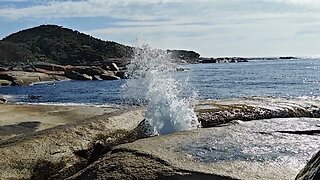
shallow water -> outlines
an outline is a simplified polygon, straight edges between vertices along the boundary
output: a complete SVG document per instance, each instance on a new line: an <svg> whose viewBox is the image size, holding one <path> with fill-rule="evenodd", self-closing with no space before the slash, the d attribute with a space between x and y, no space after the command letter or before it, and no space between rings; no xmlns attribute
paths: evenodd
<svg viewBox="0 0 320 180"><path fill-rule="evenodd" d="M212 64L193 64L184 66L192 69L189 71L175 73L179 79L189 77L190 84L198 93L200 99L213 99L237 97L256 96L298 97L320 97L320 59L302 59L298 60L268 61L253 61L246 63ZM121 87L127 80L119 80L117 81L74 81L52 82L44 84L37 84L25 87L0 87L0 94L9 95L13 97L10 101L18 102L41 103L59 103L63 104L68 103L97 104L118 104L122 102ZM33 95L38 97L35 99L30 99L27 95Z"/></svg>

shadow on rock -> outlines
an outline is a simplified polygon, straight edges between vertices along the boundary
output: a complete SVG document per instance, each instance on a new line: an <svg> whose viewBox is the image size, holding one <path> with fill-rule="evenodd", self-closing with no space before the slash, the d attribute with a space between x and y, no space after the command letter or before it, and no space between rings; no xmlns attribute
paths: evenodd
<svg viewBox="0 0 320 180"><path fill-rule="evenodd" d="M31 121L27 122L23 122L16 124L12 125L8 125L0 126L0 135L8 135L19 134L23 134L33 132L39 127L41 123L37 121Z"/></svg>

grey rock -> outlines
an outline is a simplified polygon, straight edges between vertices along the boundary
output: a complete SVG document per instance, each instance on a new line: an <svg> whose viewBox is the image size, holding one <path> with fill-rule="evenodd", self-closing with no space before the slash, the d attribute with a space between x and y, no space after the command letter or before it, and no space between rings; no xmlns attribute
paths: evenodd
<svg viewBox="0 0 320 180"><path fill-rule="evenodd" d="M201 123L202 127L213 127L222 124L227 123L233 120L239 120L248 121L262 119L277 118L300 117L320 117L320 100L296 99L290 99L270 97L250 97L248 98L238 98L223 100L207 100L198 102L195 106L195 108L198 114L198 118Z"/></svg>
<svg viewBox="0 0 320 180"><path fill-rule="evenodd" d="M0 65L0 71L8 71L9 69L5 67L1 67Z"/></svg>
<svg viewBox="0 0 320 180"><path fill-rule="evenodd" d="M286 119L270 119L266 120L245 122L239 121L225 126L181 132L173 134L138 140L132 143L120 145L115 148L109 153L71 178L69 179L177 179L236 179L289 180L294 179L298 172L304 165L313 153L317 150L320 136L307 133L312 130L320 131L320 128L314 125L320 120L309 118L288 118Z"/></svg>
<svg viewBox="0 0 320 180"><path fill-rule="evenodd" d="M102 68L107 71L119 71L120 69L117 65L116 63L107 63L103 65L102 64Z"/></svg>
<svg viewBox="0 0 320 180"><path fill-rule="evenodd" d="M77 80L92 80L92 77L86 74L80 74L79 72L73 71L66 71L65 74L66 77L70 79Z"/></svg>
<svg viewBox="0 0 320 180"><path fill-rule="evenodd" d="M26 72L35 72L35 69L33 67L29 66L24 66L26 67L22 67L22 70Z"/></svg>
<svg viewBox="0 0 320 180"><path fill-rule="evenodd" d="M8 71L6 72L0 72L0 79L7 80L12 82L12 85L29 85L36 82L45 81L54 81L55 79L54 77L43 73L32 72L14 71Z"/></svg>
<svg viewBox="0 0 320 180"><path fill-rule="evenodd" d="M86 74L90 76L99 75L103 74L106 71L101 68L96 66L74 66L72 67L68 67L66 71L71 71L78 72L80 74Z"/></svg>
<svg viewBox="0 0 320 180"><path fill-rule="evenodd" d="M318 151L309 161L306 165L297 176L296 179L297 180L319 180L320 178L320 151Z"/></svg>
<svg viewBox="0 0 320 180"><path fill-rule="evenodd" d="M126 75L125 71L117 71L115 74L115 76L120 77L122 79L128 78L126 76Z"/></svg>
<svg viewBox="0 0 320 180"><path fill-rule="evenodd" d="M109 66L111 71L119 71L119 67L116 65L118 64L112 63L111 62L110 66Z"/></svg>
<svg viewBox="0 0 320 180"><path fill-rule="evenodd" d="M95 159L99 157L100 153L109 150L107 148L103 149L100 148L102 143L106 147L110 148L119 144L134 141L136 137L131 133L143 118L143 111L137 109L133 110L122 110L115 112L102 115L88 119L84 121L48 129L28 135L20 136L6 140L0 142L0 179L63 179L75 173Z"/></svg>
<svg viewBox="0 0 320 180"><path fill-rule="evenodd" d="M92 80L104 80L102 79L101 79L99 75L95 75L91 77L94 79Z"/></svg>
<svg viewBox="0 0 320 180"><path fill-rule="evenodd" d="M122 78L119 77L114 75L108 74L101 74L100 77L101 79L106 80L118 80Z"/></svg>
<svg viewBox="0 0 320 180"><path fill-rule="evenodd" d="M14 67L10 67L10 69L8 70L15 71L23 71L23 68L18 66Z"/></svg>
<svg viewBox="0 0 320 180"><path fill-rule="evenodd" d="M32 66L35 68L41 69L49 71L65 71L65 66L54 64L47 63L41 62L35 62L37 63L33 63Z"/></svg>
<svg viewBox="0 0 320 180"><path fill-rule="evenodd" d="M4 97L0 96L0 104L5 104L7 101Z"/></svg>
<svg viewBox="0 0 320 180"><path fill-rule="evenodd" d="M9 86L13 83L11 81L5 80L0 79L0 86Z"/></svg>

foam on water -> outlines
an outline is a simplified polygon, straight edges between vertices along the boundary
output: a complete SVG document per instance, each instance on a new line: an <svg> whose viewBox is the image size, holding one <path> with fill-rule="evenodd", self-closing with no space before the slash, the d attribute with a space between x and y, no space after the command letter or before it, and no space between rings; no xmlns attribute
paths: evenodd
<svg viewBox="0 0 320 180"><path fill-rule="evenodd" d="M172 74L175 70L175 66L171 61L170 55L164 51L152 49L147 45L142 45L135 48L135 52L130 64L127 66L129 79L123 87L124 98L127 102L135 104L143 104L147 106L147 110L145 114L146 122L150 135L162 134L166 134L178 131L188 130L197 128L200 125L198 121L192 105L193 96L187 97L183 96L188 85L185 81L177 81Z"/></svg>

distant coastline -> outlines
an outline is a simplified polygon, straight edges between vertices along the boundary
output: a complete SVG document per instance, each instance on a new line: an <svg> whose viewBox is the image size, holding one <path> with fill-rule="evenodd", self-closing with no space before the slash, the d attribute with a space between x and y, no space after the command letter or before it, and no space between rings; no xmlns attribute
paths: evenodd
<svg viewBox="0 0 320 180"><path fill-rule="evenodd" d="M133 55L134 51L134 47L127 46L116 42L108 41L104 41L68 28L56 25L42 25L14 33L6 37L0 41L0 86L21 85L28 85L40 82L66 80L70 79L77 80L116 80L126 78L126 67ZM184 50L168 50L166 52L171 54L172 61L178 64L218 63L235 63L246 62L254 60L292 60L298 58L293 56L271 57L203 57L198 53L194 51ZM178 71L184 71L182 67L173 67Z"/></svg>

